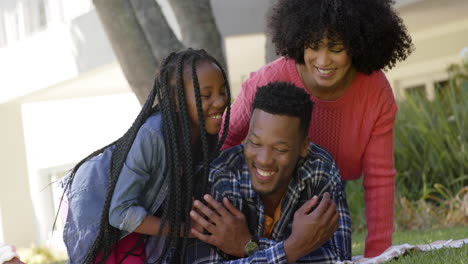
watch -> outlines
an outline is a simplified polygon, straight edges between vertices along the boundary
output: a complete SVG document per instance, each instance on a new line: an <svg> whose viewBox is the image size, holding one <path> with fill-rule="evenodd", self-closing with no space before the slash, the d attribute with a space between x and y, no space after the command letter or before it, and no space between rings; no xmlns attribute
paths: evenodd
<svg viewBox="0 0 468 264"><path fill-rule="evenodd" d="M244 247L244 252L246 257L250 256L259 250L258 239L257 237L253 236L246 244Z"/></svg>

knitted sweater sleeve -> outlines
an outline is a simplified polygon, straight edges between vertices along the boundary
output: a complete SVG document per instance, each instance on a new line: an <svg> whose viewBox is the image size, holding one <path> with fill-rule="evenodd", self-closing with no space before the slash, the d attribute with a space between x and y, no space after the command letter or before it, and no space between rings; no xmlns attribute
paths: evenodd
<svg viewBox="0 0 468 264"><path fill-rule="evenodd" d="M391 89L387 81L385 81L385 87L377 97L378 102L378 106L375 110L378 114L372 133L364 154L363 162L365 201L365 211L368 234L367 234L365 246L365 257L373 257L380 254L391 245L393 229L394 191L395 176L394 159L393 130L396 116L397 106Z"/></svg>

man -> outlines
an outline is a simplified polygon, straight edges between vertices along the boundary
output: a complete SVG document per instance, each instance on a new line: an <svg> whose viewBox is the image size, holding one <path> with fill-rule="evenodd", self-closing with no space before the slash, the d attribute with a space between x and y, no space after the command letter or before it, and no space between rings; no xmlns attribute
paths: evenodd
<svg viewBox="0 0 468 264"><path fill-rule="evenodd" d="M217 263L230 260L234 263L331 263L351 259L351 224L343 187L338 170L330 154L319 146L309 142L307 135L311 116L312 104L310 97L304 90L287 83L275 82L259 88L254 99L248 136L244 144L224 151L212 164L209 178L212 196L204 195L207 206L196 200L191 215L195 225L205 228L209 233L198 232L196 227L191 229L191 235L201 240L188 247L188 263Z"/></svg>

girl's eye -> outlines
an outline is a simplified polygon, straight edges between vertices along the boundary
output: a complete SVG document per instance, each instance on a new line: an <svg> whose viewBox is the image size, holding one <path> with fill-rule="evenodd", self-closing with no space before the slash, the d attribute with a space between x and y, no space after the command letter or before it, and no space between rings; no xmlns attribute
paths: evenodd
<svg viewBox="0 0 468 264"><path fill-rule="evenodd" d="M201 94L199 95L203 98L208 98L212 95L206 94Z"/></svg>

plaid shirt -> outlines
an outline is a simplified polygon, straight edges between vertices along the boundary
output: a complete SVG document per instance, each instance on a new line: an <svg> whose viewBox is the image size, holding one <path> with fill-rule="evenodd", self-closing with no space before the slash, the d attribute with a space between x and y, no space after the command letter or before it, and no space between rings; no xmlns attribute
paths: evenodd
<svg viewBox="0 0 468 264"><path fill-rule="evenodd" d="M252 188L251 180L244 156L244 146L240 145L224 151L211 165L209 177L211 193L216 200L221 202L223 197L227 197L234 206L244 213L250 232L259 237L259 251L249 257L237 259L230 257L214 247L200 241L196 241L187 248L187 263L219 263L223 262L236 263L287 263L283 242L291 234L294 213L308 200L314 196L329 192L336 204L339 215L339 227L332 237L322 247L299 259L296 263L330 263L351 259L351 223L345 194L338 169L330 154L325 150L317 145L310 143L307 157L300 161L281 204L281 217L274 227L272 234L272 239L262 237L264 226L264 208L260 198Z"/></svg>

